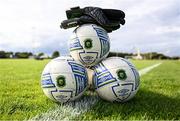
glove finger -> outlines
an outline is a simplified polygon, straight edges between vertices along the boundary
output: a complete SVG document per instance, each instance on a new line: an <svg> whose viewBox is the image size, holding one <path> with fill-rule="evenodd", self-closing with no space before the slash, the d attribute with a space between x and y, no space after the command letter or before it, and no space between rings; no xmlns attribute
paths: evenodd
<svg viewBox="0 0 180 121"><path fill-rule="evenodd" d="M121 19L119 20L120 24L124 25L126 21L124 20L126 19Z"/></svg>
<svg viewBox="0 0 180 121"><path fill-rule="evenodd" d="M102 10L107 17L111 19L118 20L120 19L118 18L125 18L125 13L124 12L120 10L110 9L102 9Z"/></svg>

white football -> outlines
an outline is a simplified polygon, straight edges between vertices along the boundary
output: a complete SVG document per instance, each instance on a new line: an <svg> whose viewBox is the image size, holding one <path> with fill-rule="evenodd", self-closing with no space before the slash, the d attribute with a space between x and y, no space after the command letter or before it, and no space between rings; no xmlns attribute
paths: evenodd
<svg viewBox="0 0 180 121"><path fill-rule="evenodd" d="M133 64L132 64L127 60L123 58L117 57L111 57L104 60L100 63L95 66L94 67L94 73L93 82L95 86L96 91L100 97L104 99L105 100L113 102L114 101L121 102L125 102L129 100L133 97L134 97L139 88L140 81L140 77L138 72Z"/></svg>
<svg viewBox="0 0 180 121"><path fill-rule="evenodd" d="M73 101L81 96L87 88L88 84L87 79L88 81L87 72L85 68L82 64L79 63L74 61L75 60L70 57L59 57L50 61L45 67L42 73L41 80L41 86L45 95L52 100L56 102L60 102L62 103L70 101Z"/></svg>
<svg viewBox="0 0 180 121"><path fill-rule="evenodd" d="M70 38L68 43L69 47L70 55L77 61L81 62L83 65L88 66L93 66L105 58L106 58L109 52L110 48L110 42L109 37L106 31L102 28L94 24L85 24L81 26L76 28L73 32L72 36Z"/></svg>

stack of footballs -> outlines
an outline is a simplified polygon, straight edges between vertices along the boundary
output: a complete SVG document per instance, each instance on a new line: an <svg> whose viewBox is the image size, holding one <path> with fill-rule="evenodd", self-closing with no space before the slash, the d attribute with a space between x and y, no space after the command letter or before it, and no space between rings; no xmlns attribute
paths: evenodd
<svg viewBox="0 0 180 121"><path fill-rule="evenodd" d="M107 58L110 48L110 40L107 32L111 32L119 28L121 23L123 26L124 22L125 13L119 10L107 9L103 9L95 7L86 7L82 9L76 7L66 11L67 16L68 20L63 21L61 24L61 28L68 29L66 28L76 27L72 35L69 40L68 45L71 56L59 57L52 60L47 64L42 73L41 80L41 85L44 92L47 97L56 102L64 103L75 100L82 96L85 91L88 87L95 89L97 93L102 99L113 102L113 101L122 102L128 101L130 99L135 95L139 87L140 79L138 72L133 64L132 64L127 60L123 58L117 57L111 57Z"/></svg>

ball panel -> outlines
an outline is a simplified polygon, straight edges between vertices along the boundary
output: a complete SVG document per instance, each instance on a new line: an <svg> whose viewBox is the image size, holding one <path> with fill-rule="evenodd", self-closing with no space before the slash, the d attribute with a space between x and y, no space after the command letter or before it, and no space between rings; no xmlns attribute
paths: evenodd
<svg viewBox="0 0 180 121"><path fill-rule="evenodd" d="M71 41L68 41L68 45L70 53L73 51L82 50L83 48L83 46L82 46L78 37L74 38L69 40Z"/></svg>
<svg viewBox="0 0 180 121"><path fill-rule="evenodd" d="M68 63L71 67L73 74L72 72L73 76L74 80L75 78L76 84L76 94L74 95L77 95L82 92L84 91L82 90L85 90L87 86L88 82L87 81L88 77L87 76L87 72L83 65L80 64L74 61L68 61Z"/></svg>
<svg viewBox="0 0 180 121"><path fill-rule="evenodd" d="M131 68L133 73L134 73L135 81L135 90L137 90L139 88L140 84L140 78L139 74L137 70L133 68Z"/></svg>
<svg viewBox="0 0 180 121"><path fill-rule="evenodd" d="M74 61L72 58L68 57L59 57L55 59L54 59L48 63L44 70L42 74L41 81L42 88L46 96L50 98L50 99L54 101L63 103L68 101L72 101L80 97L86 89L87 87L87 72L83 65Z"/></svg>
<svg viewBox="0 0 180 121"><path fill-rule="evenodd" d="M55 86L58 90L61 90L68 89L66 90L73 89L77 88L76 87L76 82L72 75L73 74L61 73L59 74L51 74L51 77L53 82ZM60 77L64 77L64 80L65 84L61 85L59 83L60 80L58 78ZM71 80L73 81L68 81ZM72 90L74 91L76 90Z"/></svg>
<svg viewBox="0 0 180 121"><path fill-rule="evenodd" d="M113 86L112 85L112 90L115 95L116 95L116 101L120 102L124 102L124 101L128 100L128 99L131 95L132 93L131 92L133 91L134 83L127 83L123 84L117 84Z"/></svg>
<svg viewBox="0 0 180 121"><path fill-rule="evenodd" d="M100 57L103 58L107 57L108 54L110 49L110 42L109 37L107 33L103 28L93 25L92 25L95 30L98 37L100 41L101 47L101 52Z"/></svg>
<svg viewBox="0 0 180 121"><path fill-rule="evenodd" d="M134 82L135 78L133 75L132 77L133 73L131 69L132 68L123 67L119 67L112 69L108 69L110 73L111 73L114 78L117 78L115 79L121 83Z"/></svg>
<svg viewBox="0 0 180 121"><path fill-rule="evenodd" d="M96 30L95 32L93 26L97 26L96 25L90 24L84 24L75 29L75 31L74 31L78 37L82 37L87 36L85 37L89 36L92 37L96 37Z"/></svg>
<svg viewBox="0 0 180 121"><path fill-rule="evenodd" d="M42 77L42 85L41 83L44 92L46 95L47 96L51 99L56 101L65 102L69 101L71 97L72 98L75 94L75 90L76 86L75 81L72 77L71 74L63 73L59 74L44 74ZM59 86L58 83L57 77L61 77L59 76L63 77L61 76L65 77L65 82L66 80L65 85L63 86ZM69 80L73 80L69 82L67 82ZM71 91L71 96L70 94Z"/></svg>
<svg viewBox="0 0 180 121"><path fill-rule="evenodd" d="M72 99L73 95L73 90L55 90L51 91L51 93L52 95L56 101L64 103L70 101Z"/></svg>
<svg viewBox="0 0 180 121"><path fill-rule="evenodd" d="M94 66L94 79L93 77L94 81L94 84L96 89L101 87L110 83L112 83L116 81L117 81L109 71L103 64L104 63L99 63L98 65Z"/></svg>
<svg viewBox="0 0 180 121"><path fill-rule="evenodd" d="M78 57L80 62L85 65L88 66L94 65L95 64L99 62L100 60L99 58L98 60L99 53L97 52L87 52L83 51L85 52L81 52L77 53L80 55Z"/></svg>
<svg viewBox="0 0 180 121"><path fill-rule="evenodd" d="M129 67L131 64L133 68L135 68L131 63L130 65L130 62L120 57L110 57L108 58L107 59L103 61L103 64L109 69L111 69L119 67ZM111 63L112 63L112 59L113 61L113 64L108 64Z"/></svg>
<svg viewBox="0 0 180 121"><path fill-rule="evenodd" d="M96 90L99 96L104 99L109 101L113 101L124 102L129 100L134 97L139 88L139 75L137 71L133 65L129 62L121 58L117 57L115 58L109 58L105 60L104 60L100 63L98 65L94 66L94 75L93 82L96 88Z"/></svg>
<svg viewBox="0 0 180 121"><path fill-rule="evenodd" d="M114 83L110 83L105 86L99 87L101 88L96 89L97 94L103 99L108 101L113 102L115 99L116 101L116 95L113 93L112 88L114 84L115 86L116 82L112 82Z"/></svg>
<svg viewBox="0 0 180 121"><path fill-rule="evenodd" d="M82 63L83 65L88 66L93 66L102 60L108 55L110 48L110 43L109 38L106 31L102 28L92 24L86 24L88 25L83 25L75 29L72 36L69 41L69 48L71 56L77 61Z"/></svg>
<svg viewBox="0 0 180 121"><path fill-rule="evenodd" d="M80 43L82 46L84 51L89 52L97 52L101 51L101 47L100 49L101 44L99 40L98 41L99 38L95 36L96 37L90 37L86 36L88 37L77 37L81 40Z"/></svg>

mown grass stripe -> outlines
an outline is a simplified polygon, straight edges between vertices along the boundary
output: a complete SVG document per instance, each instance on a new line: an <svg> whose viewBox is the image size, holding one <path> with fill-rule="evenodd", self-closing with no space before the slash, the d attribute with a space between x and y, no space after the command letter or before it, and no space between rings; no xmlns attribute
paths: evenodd
<svg viewBox="0 0 180 121"><path fill-rule="evenodd" d="M58 106L54 109L52 109L46 112L36 116L29 120L42 120L40 121L49 120L71 120L83 113L84 113L89 110L92 106L98 102L99 98L99 97L93 94L92 96L92 94L87 96L86 96L74 102L70 102L66 104L62 105L56 105ZM140 76L141 76L147 73L153 69L161 64L162 63L157 63L140 70L139 72Z"/></svg>

